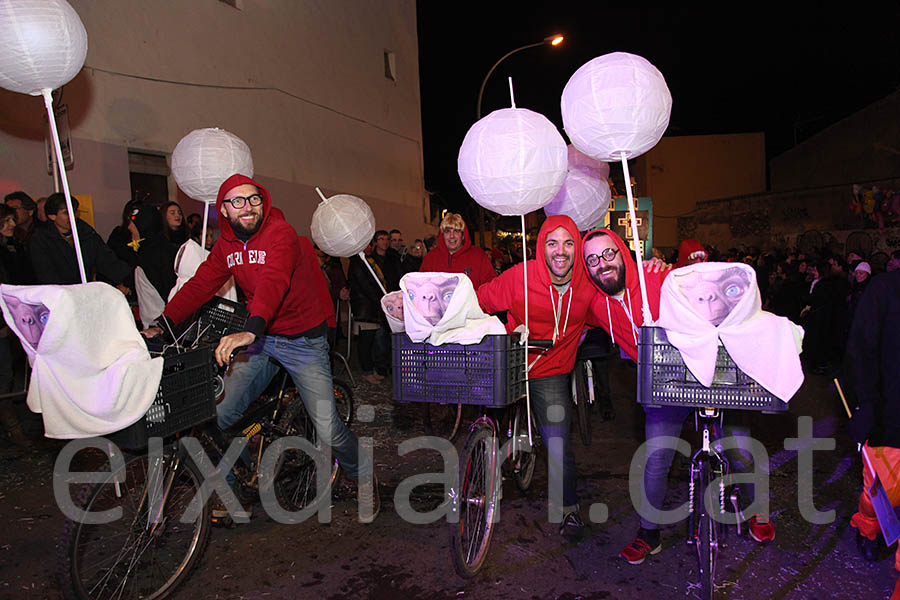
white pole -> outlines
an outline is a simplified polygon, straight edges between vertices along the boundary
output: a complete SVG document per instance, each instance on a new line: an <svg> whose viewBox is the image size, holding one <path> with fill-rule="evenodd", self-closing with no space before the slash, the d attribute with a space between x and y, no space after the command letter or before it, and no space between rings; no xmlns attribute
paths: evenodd
<svg viewBox="0 0 900 600"><path fill-rule="evenodd" d="M652 323L652 314L650 309L646 287L642 258L641 246L638 234L635 207L630 181L630 176L625 152L621 152L621 159L624 172L626 192L629 209L632 232L632 238L634 243L636 260L642 301L642 307L643 325L649 325Z"/></svg>
<svg viewBox="0 0 900 600"><path fill-rule="evenodd" d="M530 388L529 385L529 346L528 341L530 337L529 322L528 293L527 254L525 217L523 213L521 216L522 232L522 247L525 295L525 327L526 331L525 358L525 381L526 403L526 411L528 427L528 432L529 448L533 448L531 421Z"/></svg>
<svg viewBox="0 0 900 600"><path fill-rule="evenodd" d="M208 224L208 216L210 205L204 201L203 203L205 208L204 210L202 230L200 239L199 244L202 249L206 250L205 244L207 228Z"/></svg>
<svg viewBox="0 0 900 600"><path fill-rule="evenodd" d="M510 96L510 100L511 108L515 109L516 107L515 103L513 86L512 77L508 77L508 81Z"/></svg>
<svg viewBox="0 0 900 600"><path fill-rule="evenodd" d="M82 284L87 282L76 222L76 217L71 200L68 182L59 139L52 103L52 89L45 88L41 90L44 100L52 133L58 171L62 182L73 238L74 246Z"/></svg>
<svg viewBox="0 0 900 600"><path fill-rule="evenodd" d="M386 290L382 284L381 281L376 274L371 265L368 261L364 253L362 251L357 254L362 260L364 264L372 275L375 280L378 284L379 288L382 290L383 294L387 294Z"/></svg>

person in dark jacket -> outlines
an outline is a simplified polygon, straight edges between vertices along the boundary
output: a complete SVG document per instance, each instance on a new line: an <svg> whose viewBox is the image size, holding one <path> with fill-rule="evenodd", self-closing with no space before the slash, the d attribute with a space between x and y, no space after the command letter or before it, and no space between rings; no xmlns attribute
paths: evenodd
<svg viewBox="0 0 900 600"><path fill-rule="evenodd" d="M235 424L268 382L270 357L274 358L287 370L297 387L320 440L330 441L331 450L349 477L358 480L360 522L372 522L381 508L370 455L358 451L358 440L341 419L336 410L326 333L329 320L334 317L334 307L323 298L328 292L311 244L302 244L300 237L278 209L273 206L268 191L249 177L236 173L224 181L218 192L216 206L223 218L220 222L221 235L196 273L167 304L163 314L165 328L182 322L214 295L231 276L246 295L249 316L243 331L222 337L215 351L215 358L220 365L229 364L232 350L259 341L262 347L254 352L249 351L232 363L225 381L225 397L217 406L217 423L223 431ZM231 512L232 519L243 522L250 516L242 507ZM213 508L215 517L224 517L230 513L220 504ZM230 470L225 470L228 483L235 481ZM159 334L159 328L149 328L146 334Z"/></svg>
<svg viewBox="0 0 900 600"><path fill-rule="evenodd" d="M400 261L400 254L393 249L390 245L390 238L388 232L384 230L377 230L373 237L371 257L379 267L384 277L387 292L399 290L399 282L404 273Z"/></svg>
<svg viewBox="0 0 900 600"><path fill-rule="evenodd" d="M878 275L872 279L861 296L852 324L846 350L844 366L845 388L857 407L849 423L849 431L854 440L866 446L865 450L890 500L896 507L900 482L900 380L896 376L897 361L900 356L900 272L896 271ZM858 512L851 518L851 525L858 530L858 542L861 553L871 561L877 557L876 539L880 529L868 491L875 480L865 462L862 468L864 485L859 500ZM892 598L900 597L900 580L898 580ZM900 570L900 549L895 556L895 569Z"/></svg>
<svg viewBox="0 0 900 600"><path fill-rule="evenodd" d="M384 293L372 274L359 257L351 257L348 272L348 280L352 313L359 340L357 352L364 379L370 383L379 384L387 374L390 363L390 342L388 325L379 301ZM370 255L366 258L382 285L388 288L382 269Z"/></svg>
<svg viewBox="0 0 900 600"><path fill-rule="evenodd" d="M82 284L65 197L62 193L56 193L49 196L45 204L45 211L49 221L46 227L39 227L34 230L29 246L29 252L37 282L43 284ZM93 271L104 277L115 285L126 295L129 291L124 284L132 270L127 263L119 259L90 225L77 218L76 223L85 272L89 280ZM73 208L78 206L73 200Z"/></svg>

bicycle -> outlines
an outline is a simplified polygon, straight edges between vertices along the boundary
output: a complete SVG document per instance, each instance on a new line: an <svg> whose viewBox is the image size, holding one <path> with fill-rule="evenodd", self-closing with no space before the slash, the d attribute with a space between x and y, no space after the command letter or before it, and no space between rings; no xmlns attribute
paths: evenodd
<svg viewBox="0 0 900 600"><path fill-rule="evenodd" d="M639 403L651 406L683 406L695 408L695 426L702 436L701 446L691 457L689 484L689 510L687 542L696 546L702 600L712 600L715 592L716 561L727 532L722 516L726 511L726 488L731 487L728 499L733 508L739 536L743 515L740 508L740 487L732 485L729 460L715 447L713 430L717 421L719 431L723 424L722 409L756 410L767 414L786 411L789 406L739 369L721 344L718 349L715 373L711 387L705 387L697 381L684 364L679 351L669 343L664 330L658 327L642 326L639 331L637 399ZM710 508L719 514L712 514Z"/></svg>
<svg viewBox="0 0 900 600"><path fill-rule="evenodd" d="M134 455L99 484L83 486L74 497L75 506L91 514L111 508L121 510L121 518L96 524L86 519L67 519L59 541L60 579L65 597L79 600L134 597L160 599L168 597L193 573L208 542L212 523L210 502L201 502L198 493L205 477L198 465L210 459L191 452L225 454L227 437L204 423L216 417L214 388L221 387L222 372L215 372L211 345L203 344L191 349L176 348L165 360L158 396L143 420L109 438L124 448L145 448L152 437L166 440L146 454ZM296 392L289 389L283 379L279 393L262 399L229 432L259 441L255 463L234 466L237 488L243 496L256 494L262 485L271 485L282 508L295 512L326 499L331 488L316 490L316 460L299 450L289 449L280 455L266 481L260 467L265 447L281 437L298 435L316 444L315 430ZM339 470L335 459L328 482L334 483ZM203 445L189 445L187 439L199 439ZM114 464L115 453L111 451L108 463Z"/></svg>

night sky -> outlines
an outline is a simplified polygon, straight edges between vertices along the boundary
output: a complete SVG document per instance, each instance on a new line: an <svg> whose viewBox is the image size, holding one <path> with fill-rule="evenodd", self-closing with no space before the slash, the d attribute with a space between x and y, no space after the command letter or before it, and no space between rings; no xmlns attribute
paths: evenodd
<svg viewBox="0 0 900 600"><path fill-rule="evenodd" d="M480 82L496 60L510 50L559 32L567 36L564 44L556 48L545 46L524 50L505 60L493 73L485 88L482 115L509 106L507 77L512 75L517 106L545 114L563 133L559 102L566 81L586 61L609 52L624 51L641 55L655 65L665 77L673 97L673 111L666 135L765 132L768 159L900 87L900 3L884 2L863 10L863 3L840 3L841 11L825 10L825 4L782 2L767 9L757 4L717 4L715 11L678 7L647 9L617 7L608 2L494 2L447 2L440 0L418 0L419 69L423 125L426 188L452 209L469 202L456 173L457 152L467 130L476 121L476 103Z"/></svg>

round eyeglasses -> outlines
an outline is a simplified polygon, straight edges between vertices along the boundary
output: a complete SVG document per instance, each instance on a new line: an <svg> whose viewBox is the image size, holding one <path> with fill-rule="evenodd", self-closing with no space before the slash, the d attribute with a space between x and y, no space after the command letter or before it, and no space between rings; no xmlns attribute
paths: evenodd
<svg viewBox="0 0 900 600"><path fill-rule="evenodd" d="M591 267L596 267L600 262L601 257L608 263L613 261L620 250L613 248L607 248L598 254L591 254L586 259L586 263Z"/></svg>

